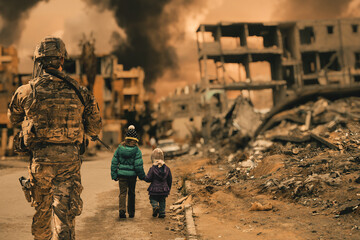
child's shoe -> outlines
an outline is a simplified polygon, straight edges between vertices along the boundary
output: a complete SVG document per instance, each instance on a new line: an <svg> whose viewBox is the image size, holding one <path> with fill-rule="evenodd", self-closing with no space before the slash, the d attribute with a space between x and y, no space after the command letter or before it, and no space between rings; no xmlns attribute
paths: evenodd
<svg viewBox="0 0 360 240"><path fill-rule="evenodd" d="M159 214L158 218L165 218L165 214Z"/></svg>
<svg viewBox="0 0 360 240"><path fill-rule="evenodd" d="M119 213L119 217L120 219L125 218L126 218L126 215L124 210L120 210Z"/></svg>
<svg viewBox="0 0 360 240"><path fill-rule="evenodd" d="M155 207L154 209L153 207L153 212L152 216L154 217L158 217L157 216L159 212L159 207Z"/></svg>

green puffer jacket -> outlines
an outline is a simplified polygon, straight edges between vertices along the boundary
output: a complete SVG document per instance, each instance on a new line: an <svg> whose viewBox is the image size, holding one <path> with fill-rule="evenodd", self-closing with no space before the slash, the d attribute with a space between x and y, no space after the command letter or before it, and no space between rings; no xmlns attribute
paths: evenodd
<svg viewBox="0 0 360 240"><path fill-rule="evenodd" d="M116 150L112 159L111 168L111 176L114 181L120 176L138 176L142 181L145 177L145 171L144 173L142 154L140 150L137 146L128 146L120 145Z"/></svg>

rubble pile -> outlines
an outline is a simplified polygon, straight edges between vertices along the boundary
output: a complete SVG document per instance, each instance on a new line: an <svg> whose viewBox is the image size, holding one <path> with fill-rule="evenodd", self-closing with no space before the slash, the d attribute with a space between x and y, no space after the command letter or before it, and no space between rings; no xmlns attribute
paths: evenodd
<svg viewBox="0 0 360 240"><path fill-rule="evenodd" d="M275 198L286 198L306 206L315 207L338 214L348 212L344 209L357 211L360 201L360 149L360 123L360 97L349 97L333 100L319 98L280 112L261 123L262 116L254 111L250 103L246 99L238 98L231 109L223 118L214 119L212 126L214 136L213 141L209 148L204 150L205 156L209 158L209 164L227 164L228 170L225 179L213 178L206 173L201 177L193 180L198 185L206 186L205 190L210 193L220 186L230 187L235 184L243 184L251 189L257 189L258 193L269 193Z"/></svg>
<svg viewBox="0 0 360 240"><path fill-rule="evenodd" d="M344 212L344 209L352 209L356 210L360 203L360 156L360 137L360 98L350 97L332 101L322 98L276 114L266 123L262 125L262 129L259 136L251 142L245 149L227 157L231 169L227 175L227 179L232 183L238 180L252 179L251 184L258 189L259 193L270 193L275 198L281 197L291 199L304 205L314 207L319 207L324 210L330 208L337 213ZM271 156L277 156L281 163L276 169L265 171L264 164L276 164L272 161ZM246 159L240 156L248 155Z"/></svg>
<svg viewBox="0 0 360 240"><path fill-rule="evenodd" d="M234 102L234 103L228 112L223 116L213 117L211 121L211 145L216 146L220 145L223 149L232 152L237 149L245 147L248 143L254 136L257 129L261 123L261 114L256 112L252 104L249 100L239 96ZM216 147L217 151L220 148Z"/></svg>
<svg viewBox="0 0 360 240"><path fill-rule="evenodd" d="M250 128L244 125L236 125L240 109L247 109L244 113L252 112L257 119L261 119L261 115L249 110L247 101L239 98L223 120L216 120L213 126L218 135L211 143L202 147L201 152L207 161L190 171L185 182L191 181L196 189L195 202L200 195L210 203L210 196L219 191L230 191L236 196L243 196L247 194L266 194L273 198L294 202L313 208L313 214L332 214L336 216L351 213L360 213L360 112L360 97L349 97L333 100L320 98L289 108L278 113L260 123L255 121L257 128ZM196 158L195 154L185 158ZM248 142L245 146L244 139Z"/></svg>

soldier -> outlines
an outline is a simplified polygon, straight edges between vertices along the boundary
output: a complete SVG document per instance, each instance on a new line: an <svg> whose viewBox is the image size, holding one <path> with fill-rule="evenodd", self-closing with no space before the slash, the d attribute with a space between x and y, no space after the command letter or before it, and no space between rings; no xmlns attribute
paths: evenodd
<svg viewBox="0 0 360 240"><path fill-rule="evenodd" d="M17 89L9 105L8 114L11 124L22 124L22 131L20 135L24 145L29 151L31 155L31 162L29 168L32 204L36 210L32 224L32 233L36 240L60 239L67 240L75 239L75 216L81 215L82 207L82 201L80 197L82 190L80 171L81 164L80 155L80 146L85 140L85 133L95 139L101 130L101 121L100 112L95 98L85 87L79 86L77 82L61 72L67 53L63 41L59 38L47 37L37 46L34 55L34 68L33 77L28 84L22 86Z"/></svg>

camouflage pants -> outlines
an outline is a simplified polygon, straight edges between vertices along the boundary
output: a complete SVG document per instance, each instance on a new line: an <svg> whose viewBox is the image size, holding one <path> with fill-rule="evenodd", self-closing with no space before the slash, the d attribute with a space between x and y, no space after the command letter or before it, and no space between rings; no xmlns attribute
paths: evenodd
<svg viewBox="0 0 360 240"><path fill-rule="evenodd" d="M82 189L80 171L81 163L78 154L74 156L71 152L57 151L53 151L58 149L51 148L49 152L35 152L31 163L30 170L31 181L33 185L33 202L36 212L33 218L32 231L35 240L71 240L75 239L75 216L81 215L82 207L82 202L80 195ZM68 158L61 161L61 156ZM50 157L54 157L52 163Z"/></svg>

